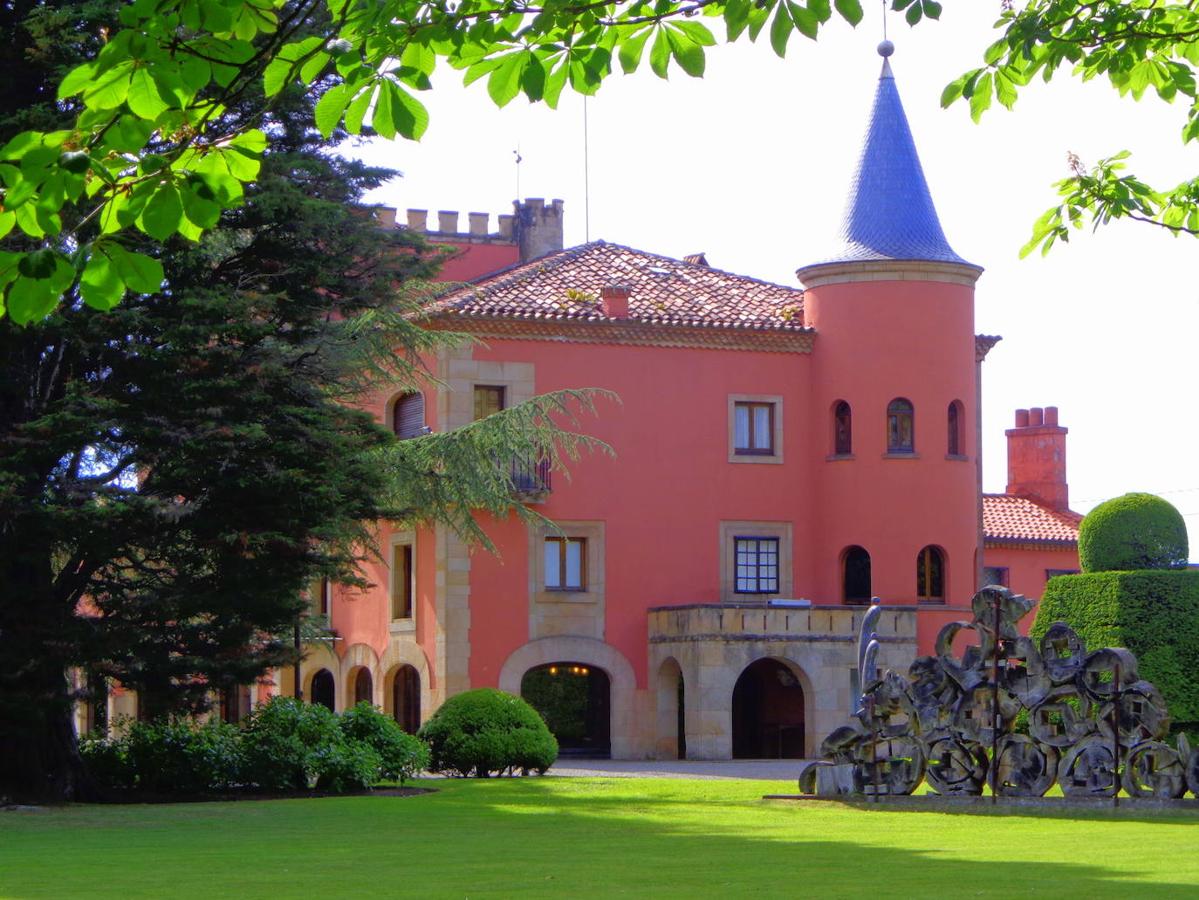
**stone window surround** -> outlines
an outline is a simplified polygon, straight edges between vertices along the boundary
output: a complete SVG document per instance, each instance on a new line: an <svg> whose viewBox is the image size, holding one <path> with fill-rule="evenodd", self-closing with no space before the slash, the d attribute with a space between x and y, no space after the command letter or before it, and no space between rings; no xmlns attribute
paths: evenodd
<svg viewBox="0 0 1199 900"><path fill-rule="evenodd" d="M553 525L534 526L530 528L529 561L529 590L531 611L538 603L560 604L585 603L603 603L605 587L604 564L605 549L604 545L605 521L556 521ZM584 590L546 589L544 574L544 540L551 537L583 538L585 542L586 555L585 560L586 584Z"/></svg>
<svg viewBox="0 0 1199 900"><path fill-rule="evenodd" d="M792 522L768 521L720 521L718 532L718 550L720 562L720 598L723 603L737 602L742 603L758 600L764 602L774 598L791 598L793 594L793 526ZM777 593L761 594L739 594L735 592L735 541L737 537L754 537L777 538L779 542L779 589Z"/></svg>
<svg viewBox="0 0 1199 900"><path fill-rule="evenodd" d="M418 603L416 587L417 581L417 536L414 530L394 531L389 539L388 572L388 608L389 632L396 633L415 632ZM402 545L410 545L412 549L411 583L412 599L412 617L395 619L390 616L395 584L395 572L394 567L395 547Z"/></svg>
<svg viewBox="0 0 1199 900"><path fill-rule="evenodd" d="M460 353L450 353L445 360L445 381L449 390L439 392L439 421L444 423L441 427L448 429L464 426L474 420L474 386L505 387L505 407L511 407L530 399L535 395L534 368L532 363L477 360Z"/></svg>
<svg viewBox="0 0 1199 900"><path fill-rule="evenodd" d="M770 464L780 464L784 463L783 426L783 397L779 395L751 394L728 394L727 405L728 431L727 435L728 455L728 463ZM735 411L737 403L767 403L773 405L773 454L737 454L735 447Z"/></svg>

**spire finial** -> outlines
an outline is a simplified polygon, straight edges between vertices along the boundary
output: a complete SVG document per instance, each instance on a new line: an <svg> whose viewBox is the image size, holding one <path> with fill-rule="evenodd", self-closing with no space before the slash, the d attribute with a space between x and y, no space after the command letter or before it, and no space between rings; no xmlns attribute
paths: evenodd
<svg viewBox="0 0 1199 900"><path fill-rule="evenodd" d="M892 41L885 39L877 45L877 51L881 57L888 58L893 55L895 47Z"/></svg>

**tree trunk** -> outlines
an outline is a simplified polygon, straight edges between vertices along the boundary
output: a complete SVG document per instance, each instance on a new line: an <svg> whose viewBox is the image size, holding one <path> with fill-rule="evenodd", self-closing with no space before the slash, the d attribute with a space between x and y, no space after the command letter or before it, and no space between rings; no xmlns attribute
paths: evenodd
<svg viewBox="0 0 1199 900"><path fill-rule="evenodd" d="M0 778L0 800L24 803L35 803L100 800L98 789L85 770L79 751L73 719L72 703L65 673L38 666L26 676L28 702L33 702L35 696L54 699L22 711L10 708L0 721ZM28 684L29 679L36 679L37 685Z"/></svg>

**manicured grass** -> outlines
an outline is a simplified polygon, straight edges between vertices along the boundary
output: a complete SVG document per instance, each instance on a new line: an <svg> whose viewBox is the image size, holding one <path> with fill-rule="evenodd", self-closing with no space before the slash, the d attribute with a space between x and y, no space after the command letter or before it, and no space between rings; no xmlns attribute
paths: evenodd
<svg viewBox="0 0 1199 900"><path fill-rule="evenodd" d="M372 797L144 806L69 807L27 812L0 812L0 897L238 898L303 896L312 900L353 895L430 897L623 895L648 897L754 895L831 897L1003 895L1084 896L1173 894L1199 889L1199 812L1112 816L1091 812L911 812L866 810L824 802L761 801L762 793L791 791L787 782L531 778L429 782L438 792L414 797Z"/></svg>

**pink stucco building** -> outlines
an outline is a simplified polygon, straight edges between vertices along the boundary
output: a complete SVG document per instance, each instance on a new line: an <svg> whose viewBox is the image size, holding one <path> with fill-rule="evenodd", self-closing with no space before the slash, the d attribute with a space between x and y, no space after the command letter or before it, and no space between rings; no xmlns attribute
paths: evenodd
<svg viewBox="0 0 1199 900"><path fill-rule="evenodd" d="M1068 510L1065 435L1053 407L1018 411L1009 438L1009 489L1002 495L981 494L980 383L983 361L998 339L974 334L974 286L983 269L956 256L942 232L886 60L843 223L824 250L801 255L795 288L713 269L701 253L682 261L603 241L562 249L562 203L528 200L490 232L486 214L470 213L468 231L459 232L457 212L441 212L433 230L424 211L409 210L406 227L385 210L384 225L417 229L457 249L444 274L447 280L472 282L443 299L429 325L473 334L479 342L431 361L434 380L419 394L379 394L373 411L405 438L457 427L545 391L596 386L616 393L584 427L616 452L585 457L564 474L514 464L512 488L558 526L529 528L514 518L481 522L499 553L468 547L443 527L381 533L384 560L367 568L373 588L361 593L327 586L313 592L314 611L327 613L339 640L310 648L300 678L306 698L339 708L369 698L413 729L448 696L473 687L496 686L549 705L565 749L624 757L798 756L807 753L850 712L855 635L870 597L881 598L882 665L905 669L948 621L969 617L968 603L977 586L996 581L1038 597L1049 573L1077 569L1077 516ZM292 675L281 671L268 692L292 692Z"/></svg>

